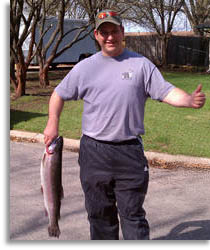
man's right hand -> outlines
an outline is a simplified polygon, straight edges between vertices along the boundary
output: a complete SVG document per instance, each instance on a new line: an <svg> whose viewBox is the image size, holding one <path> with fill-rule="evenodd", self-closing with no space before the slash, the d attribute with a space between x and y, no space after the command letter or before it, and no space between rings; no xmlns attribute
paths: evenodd
<svg viewBox="0 0 210 250"><path fill-rule="evenodd" d="M44 143L46 144L46 148L47 147L51 144L54 139L58 137L58 129L54 128L54 126L53 126L49 124L50 125L47 125L44 131Z"/></svg>

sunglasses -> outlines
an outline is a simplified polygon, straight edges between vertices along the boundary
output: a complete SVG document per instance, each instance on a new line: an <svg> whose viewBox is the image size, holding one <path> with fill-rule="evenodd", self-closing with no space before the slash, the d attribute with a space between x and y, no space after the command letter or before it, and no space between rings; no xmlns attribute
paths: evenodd
<svg viewBox="0 0 210 250"><path fill-rule="evenodd" d="M115 12L111 11L107 12L103 12L98 15L99 20L100 19L103 19L109 17L114 17L119 15Z"/></svg>

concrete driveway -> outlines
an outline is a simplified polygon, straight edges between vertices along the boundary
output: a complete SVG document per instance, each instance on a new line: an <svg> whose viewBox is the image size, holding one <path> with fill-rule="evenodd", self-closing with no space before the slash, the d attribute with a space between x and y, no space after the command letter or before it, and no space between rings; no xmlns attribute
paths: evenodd
<svg viewBox="0 0 210 250"><path fill-rule="evenodd" d="M145 203L145 208L147 212L147 216L151 229L151 240L210 240L210 170L198 169L187 169L183 168L175 169L164 169L150 168L150 182L148 194ZM10 149L10 240L55 240L48 237L47 227L48 221L43 208L43 198L40 189L40 162L44 148L43 144L34 143L26 143L10 142ZM60 240L89 240L89 225L87 219L87 215L84 206L84 198L79 179L79 167L77 162L78 154L64 150L63 157L63 176L64 196L61 209L61 219L59 223L61 231Z"/></svg>

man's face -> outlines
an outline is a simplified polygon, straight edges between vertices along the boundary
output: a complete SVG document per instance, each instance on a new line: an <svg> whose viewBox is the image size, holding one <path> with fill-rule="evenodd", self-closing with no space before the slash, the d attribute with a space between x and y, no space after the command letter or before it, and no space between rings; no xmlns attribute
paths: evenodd
<svg viewBox="0 0 210 250"><path fill-rule="evenodd" d="M124 31L123 27L110 23L107 22L100 25L99 29L94 31L95 37L99 44L102 50L102 52L104 56L116 56L120 55L123 51L124 48L122 43L124 35Z"/></svg>

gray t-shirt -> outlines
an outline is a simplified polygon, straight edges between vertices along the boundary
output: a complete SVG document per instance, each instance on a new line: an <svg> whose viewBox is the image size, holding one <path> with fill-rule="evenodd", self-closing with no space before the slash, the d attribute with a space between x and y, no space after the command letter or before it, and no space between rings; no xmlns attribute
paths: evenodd
<svg viewBox="0 0 210 250"><path fill-rule="evenodd" d="M141 134L144 134L144 111L146 99L149 97L156 100L162 101L167 94L175 87L163 79L162 75L153 63L141 55L134 52L130 52L126 48L121 55L116 57L110 57L104 56L99 52L75 65L73 68L56 88L55 91L63 100L73 100L82 99L84 102L84 107L82 121L82 133L98 140L111 141L117 142L132 139Z"/></svg>

